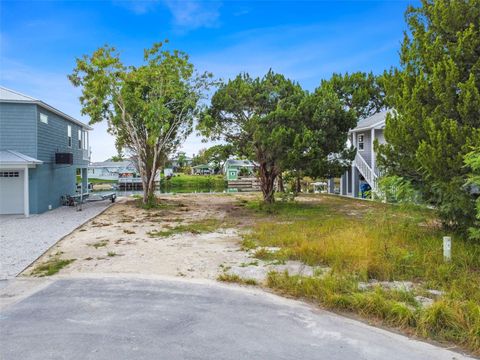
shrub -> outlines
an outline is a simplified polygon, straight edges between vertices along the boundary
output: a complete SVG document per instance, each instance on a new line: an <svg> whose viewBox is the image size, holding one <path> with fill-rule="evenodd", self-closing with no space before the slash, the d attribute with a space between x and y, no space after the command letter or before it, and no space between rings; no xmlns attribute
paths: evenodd
<svg viewBox="0 0 480 360"><path fill-rule="evenodd" d="M421 202L421 198L420 193L416 190L414 188L410 182L398 176L385 176L379 179L378 188L376 198L392 203L407 203L418 204Z"/></svg>

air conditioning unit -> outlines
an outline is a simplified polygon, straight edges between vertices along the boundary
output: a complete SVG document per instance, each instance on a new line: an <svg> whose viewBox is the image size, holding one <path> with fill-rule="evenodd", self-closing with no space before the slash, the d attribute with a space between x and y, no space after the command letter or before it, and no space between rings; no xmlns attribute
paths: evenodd
<svg viewBox="0 0 480 360"><path fill-rule="evenodd" d="M58 164L65 164L72 165L73 163L73 153L56 153L55 156L55 163Z"/></svg>

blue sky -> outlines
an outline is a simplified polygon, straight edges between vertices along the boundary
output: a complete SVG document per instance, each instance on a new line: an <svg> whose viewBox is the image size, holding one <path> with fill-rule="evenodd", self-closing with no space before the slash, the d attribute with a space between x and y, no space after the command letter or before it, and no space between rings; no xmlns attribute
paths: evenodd
<svg viewBox="0 0 480 360"><path fill-rule="evenodd" d="M199 70L208 70L217 77L228 79L243 71L256 76L264 74L269 68L299 82L306 89L313 90L323 78L329 78L333 72L371 71L378 73L398 64L398 53L405 26L403 14L409 2L405 1L179 1L168 0L147 1L0 1L0 84L40 99L75 117L88 121L80 116L79 93L68 81L66 76L73 69L76 57L89 53L105 43L115 46L121 51L124 63L139 64L143 55L143 49L151 46L153 42L169 39L172 47L186 51ZM106 124L97 124L90 138L94 161L104 160L115 153L113 140L106 132ZM182 147L190 155L206 145L194 133Z"/></svg>

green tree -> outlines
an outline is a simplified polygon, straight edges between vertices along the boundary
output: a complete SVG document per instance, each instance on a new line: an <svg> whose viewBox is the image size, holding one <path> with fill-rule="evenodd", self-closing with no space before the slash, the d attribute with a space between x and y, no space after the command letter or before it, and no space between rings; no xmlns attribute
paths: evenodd
<svg viewBox="0 0 480 360"><path fill-rule="evenodd" d="M335 72L329 80L322 80L320 88L329 87L337 94L339 100L343 105L345 110L351 110L355 111L357 120L369 117L382 110L385 106L385 94L382 77L376 77L373 73L355 72L354 73L336 74Z"/></svg>
<svg viewBox="0 0 480 360"><path fill-rule="evenodd" d="M465 157L465 163L470 172L468 177L468 181L466 189L468 191L476 197L476 220L469 229L469 237L473 240L480 241L480 146L477 146L472 152L468 153Z"/></svg>
<svg viewBox="0 0 480 360"><path fill-rule="evenodd" d="M445 226L464 231L474 220L474 199L464 187L468 171L463 163L465 154L470 151L471 147L480 143L480 0L435 1L423 0L420 7L408 7L406 14L409 32L405 34L400 55L400 67L385 74L385 84L388 104L396 111L387 117L385 135L388 144L379 147L380 153L379 162L389 174L402 176L420 190L424 200L436 206Z"/></svg>
<svg viewBox="0 0 480 360"><path fill-rule="evenodd" d="M193 118L200 112L199 102L211 83L211 74L197 74L193 66L189 61L187 54L177 50L164 50L163 43L157 43L144 52L144 63L140 66L127 66L122 63L119 55L113 47L105 46L98 49L91 54L76 59L76 66L69 78L74 85L82 89L80 100L82 107L82 114L90 116L90 124L108 121L109 132L115 136L117 147L126 149L135 161L142 179L144 195L142 201L146 204L154 200L154 181L160 167L177 147L191 131Z"/></svg>
<svg viewBox="0 0 480 360"><path fill-rule="evenodd" d="M259 164L259 175L264 201L268 203L274 203L275 181L283 167L287 152L291 146L295 130L292 125L298 105L304 96L304 92L299 85L287 79L282 75L270 71L261 78L252 78L247 74L240 74L236 78L221 85L212 98L210 107L203 115L199 122L199 130L206 136L215 139L222 139L231 144L238 154L254 160Z"/></svg>
<svg viewBox="0 0 480 360"><path fill-rule="evenodd" d="M215 172L218 173L223 167L225 163L234 153L234 147L230 144L222 144L218 145L215 145L205 150L204 155L207 163L212 163L215 167Z"/></svg>
<svg viewBox="0 0 480 360"><path fill-rule="evenodd" d="M192 166L202 165L208 163L208 161L205 155L206 150L208 150L205 148L203 148L199 150L197 155L194 155L192 159Z"/></svg>
<svg viewBox="0 0 480 360"><path fill-rule="evenodd" d="M377 78L371 74L362 73L344 74L334 74L331 79L323 80L318 88L311 94L305 96L299 106L297 116L295 136L292 146L288 152L288 160L286 167L296 179L295 192L300 191L301 179L305 176L314 177L336 177L341 175L350 165L355 155L355 149L345 147L349 130L355 127L359 118L367 117L379 111L384 107L383 92Z"/></svg>

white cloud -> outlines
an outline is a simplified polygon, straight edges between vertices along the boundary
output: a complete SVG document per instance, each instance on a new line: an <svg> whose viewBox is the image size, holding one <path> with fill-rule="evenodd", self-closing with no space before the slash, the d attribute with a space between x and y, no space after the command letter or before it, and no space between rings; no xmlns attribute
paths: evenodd
<svg viewBox="0 0 480 360"><path fill-rule="evenodd" d="M113 3L129 10L138 15L142 15L156 10L159 4L163 4L169 11L173 18L173 25L177 31L181 32L204 27L209 28L219 26L220 8L223 3L219 0L202 1L198 0L114 0Z"/></svg>
<svg viewBox="0 0 480 360"><path fill-rule="evenodd" d="M147 13L155 9L158 3L158 1L154 0L114 0L113 3L129 10L138 15L142 15Z"/></svg>
<svg viewBox="0 0 480 360"><path fill-rule="evenodd" d="M247 72L253 76L260 76L264 74L271 68L276 72L281 73L295 81L299 81L310 90L319 85L321 79L329 76L334 72L357 71L369 71L374 70L374 64L376 59L398 47L398 39L387 36L375 43L365 41L365 31L361 34L347 33L337 26L326 24L315 25L295 26L280 26L268 28L260 28L239 32L223 39L226 45L220 49L191 55L192 60L200 70L212 71L216 77L226 79L231 78L241 72ZM376 28L369 31L368 35L378 39L388 25L378 24Z"/></svg>
<svg viewBox="0 0 480 360"><path fill-rule="evenodd" d="M218 26L218 24L220 13L221 1L211 1L203 2L192 0L187 0L183 1L177 0L165 0L164 3L171 12L174 19L174 25L181 29L186 30L194 29L204 27L213 27Z"/></svg>

